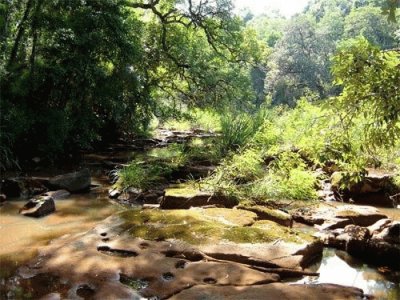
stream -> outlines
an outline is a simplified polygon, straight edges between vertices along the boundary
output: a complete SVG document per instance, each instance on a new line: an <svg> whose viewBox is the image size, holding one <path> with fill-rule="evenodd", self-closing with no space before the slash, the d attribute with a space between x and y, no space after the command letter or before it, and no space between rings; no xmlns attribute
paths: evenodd
<svg viewBox="0 0 400 300"><path fill-rule="evenodd" d="M5 203L0 209L0 234L2 242L0 248L0 260L1 264L0 281L0 295L6 296L5 285L6 279L14 274L17 268L37 255L37 249L41 246L60 236L86 231L92 228L95 224L123 208L109 201L104 191L94 191L88 194L72 195L69 199L57 201L57 212L40 219L27 218L18 214L18 210L26 201L19 200ZM372 266L366 264L342 251L326 248L324 251L322 260L309 268L320 273L320 277L305 277L294 282L299 283L331 283L357 287L362 289L367 293L374 296L378 299L400 299L400 278L382 273ZM385 209L385 212L399 219L399 209ZM32 283L28 284L24 282L25 290L39 285ZM53 281L50 277L41 280ZM52 285L49 281L47 284Z"/></svg>
<svg viewBox="0 0 400 300"><path fill-rule="evenodd" d="M39 284L28 279L23 282L14 282L10 292L10 278L15 275L18 268L36 256L40 247L49 243L53 240L64 235L88 231L101 221L117 212L126 208L109 200L107 194L108 185L103 178L93 177L91 183L98 184L97 188L92 189L90 193L71 195L67 200L57 200L55 213L39 219L31 218L19 215L18 211L25 204L27 200L15 199L4 203L0 208L0 299L34 299L46 294L46 286L53 286L58 283L58 290L63 290L59 280L44 276L33 280L40 280ZM297 283L330 283L356 287L363 289L365 293L372 295L377 299L400 299L400 276L382 268L376 268L350 256L345 252L325 247L322 260L312 266L308 269L321 274L317 277L306 277L289 281ZM396 220L400 220L400 209L381 208L381 212ZM28 294L21 295L14 291L23 285L23 291ZM303 230L312 230L312 228L302 225ZM45 291L36 290L39 285ZM82 298L86 298L83 291Z"/></svg>

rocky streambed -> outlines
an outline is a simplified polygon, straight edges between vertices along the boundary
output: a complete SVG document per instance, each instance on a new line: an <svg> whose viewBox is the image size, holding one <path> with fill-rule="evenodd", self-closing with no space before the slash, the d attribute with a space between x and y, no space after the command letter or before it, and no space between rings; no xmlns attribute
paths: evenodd
<svg viewBox="0 0 400 300"><path fill-rule="evenodd" d="M0 251L1 274L0 295L2 299L240 299L363 299L374 297L380 299L398 299L400 292L398 268L400 243L398 231L400 216L395 208L390 217L373 207L321 202L310 203L284 211L276 207L245 204L238 205L229 198L185 185L177 185L162 191L131 191L121 194L113 189L108 199L106 179L94 180L84 171L54 177L22 190L35 197L27 204L10 199L0 209L0 233L2 244ZM120 152L111 155L88 154L86 164L91 170L103 170L123 163L127 159L126 146L121 145ZM146 146L168 144L168 139L142 141L142 151ZM180 141L191 137L189 133L165 134L173 140ZM45 207L43 215L31 215L37 207ZM78 183L71 174L80 174L84 178ZM65 183L65 179L76 186L75 190ZM54 207L44 204L53 201Z"/></svg>

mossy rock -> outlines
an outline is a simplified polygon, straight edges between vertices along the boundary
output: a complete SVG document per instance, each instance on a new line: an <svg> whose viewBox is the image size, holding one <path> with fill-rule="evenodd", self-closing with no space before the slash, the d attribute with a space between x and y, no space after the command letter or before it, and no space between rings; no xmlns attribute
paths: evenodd
<svg viewBox="0 0 400 300"><path fill-rule="evenodd" d="M241 204L237 206L237 208L247 210L253 212L257 215L260 220L269 220L277 223L284 226L291 227L293 222L291 215L283 211L277 209L273 209L263 206L257 205Z"/></svg>
<svg viewBox="0 0 400 300"><path fill-rule="evenodd" d="M195 188L188 185L178 185L178 186L166 189L165 192L165 196L178 197L193 197L197 195L202 192L200 190Z"/></svg>
<svg viewBox="0 0 400 300"><path fill-rule="evenodd" d="M261 221L256 221L251 227L261 229L267 231L272 231L278 236L282 237L282 241L283 240L288 242L301 243L305 241L311 242L315 240L312 236L303 232L293 229L281 226L280 226L274 222L269 220L259 220Z"/></svg>
<svg viewBox="0 0 400 300"><path fill-rule="evenodd" d="M199 211L207 217L207 219L211 219L223 223L227 225L242 226L250 226L258 219L257 215L253 212L245 210L239 209L214 208L213 208L207 209L200 209Z"/></svg>
<svg viewBox="0 0 400 300"><path fill-rule="evenodd" d="M255 220L255 214L237 209L232 210L228 209L217 209L166 210L131 210L123 212L119 215L126 221L123 225L123 229L130 234L135 237L151 240L166 240L171 239L183 241L193 245L208 244L215 244L225 240L236 243L268 243L279 239L281 240L299 243L306 241L296 233L274 223L274 228L270 226L268 229L252 226L252 227L247 226Z"/></svg>
<svg viewBox="0 0 400 300"><path fill-rule="evenodd" d="M165 209L187 209L193 207L199 207L213 205L220 207L232 208L237 204L236 200L230 197L194 188L188 185L182 185L177 187L171 188L165 190L165 195L162 200L160 204L160 208Z"/></svg>

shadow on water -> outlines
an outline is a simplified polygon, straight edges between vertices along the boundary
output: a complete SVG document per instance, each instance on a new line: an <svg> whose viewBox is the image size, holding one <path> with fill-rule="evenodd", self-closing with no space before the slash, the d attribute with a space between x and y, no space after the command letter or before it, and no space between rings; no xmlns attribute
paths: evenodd
<svg viewBox="0 0 400 300"><path fill-rule="evenodd" d="M330 283L356 287L364 290L365 294L373 295L376 299L395 300L400 299L400 273L381 268L377 269L372 266L366 264L343 251L337 250L325 247L322 260L311 267L310 270L321 274L317 277L305 277L295 283Z"/></svg>

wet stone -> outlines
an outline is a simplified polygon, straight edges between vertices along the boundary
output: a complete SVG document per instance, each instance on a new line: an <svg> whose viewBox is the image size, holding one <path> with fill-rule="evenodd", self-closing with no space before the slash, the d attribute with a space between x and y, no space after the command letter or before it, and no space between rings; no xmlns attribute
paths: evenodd
<svg viewBox="0 0 400 300"><path fill-rule="evenodd" d="M80 286L79 286L76 292L77 295L82 298L86 300L93 299L94 293L95 295L95 290L88 285L82 285Z"/></svg>
<svg viewBox="0 0 400 300"><path fill-rule="evenodd" d="M170 273L172 272L169 272L162 274L162 278L166 281L170 281L174 279L175 278L174 274Z"/></svg>
<svg viewBox="0 0 400 300"><path fill-rule="evenodd" d="M124 274L120 274L120 282L125 285L126 285L135 290L139 290L147 288L149 285L149 281L141 279L138 279L132 278Z"/></svg>

